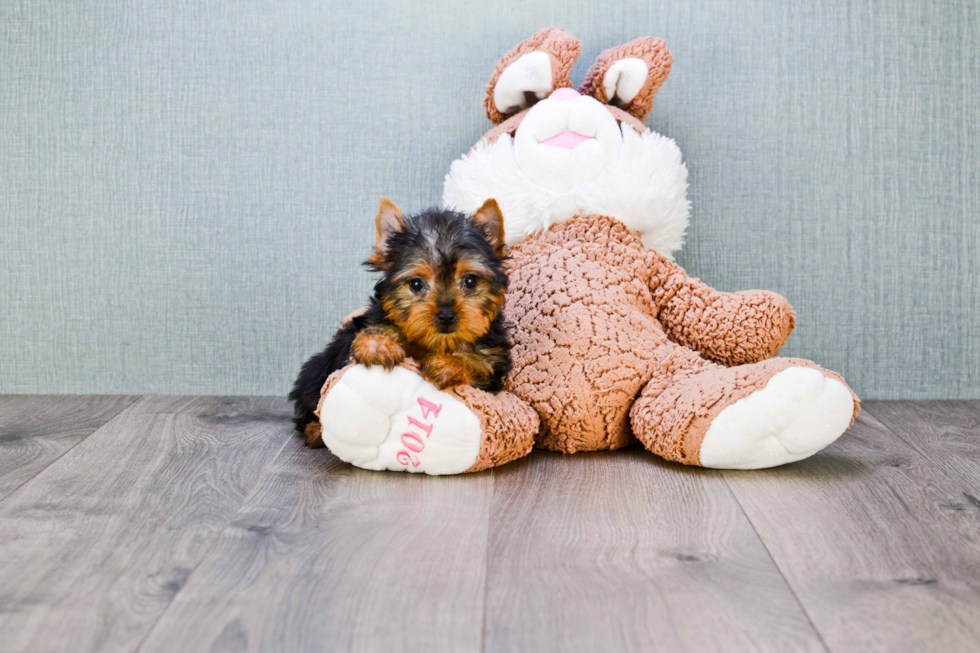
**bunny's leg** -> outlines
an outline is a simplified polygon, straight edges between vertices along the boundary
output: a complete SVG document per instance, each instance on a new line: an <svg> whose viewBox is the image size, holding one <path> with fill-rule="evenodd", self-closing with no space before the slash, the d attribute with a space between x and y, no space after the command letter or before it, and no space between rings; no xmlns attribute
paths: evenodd
<svg viewBox="0 0 980 653"><path fill-rule="evenodd" d="M650 287L658 319L671 340L694 350L707 359L729 366L752 363L774 357L788 338L795 325L795 313L787 301L778 294L762 290L757 290L728 293L717 291L695 278L689 277L681 267L651 249L647 253L651 271Z"/></svg>
<svg viewBox="0 0 980 653"><path fill-rule="evenodd" d="M365 469L403 471L438 475L477 471L500 465L525 455L530 451L538 426L538 417L526 403L507 392L492 394L467 386L459 386L441 391L423 378L415 361L407 360L389 372L377 366L350 365L330 376L324 386L317 410L324 444L340 459Z"/></svg>
<svg viewBox="0 0 980 653"><path fill-rule="evenodd" d="M669 342L669 351L658 374L645 386L631 410L631 422L635 434L649 450L665 458L686 464L729 469L755 469L777 466L808 457L836 440L851 424L858 409L858 401L841 377L809 361L796 359L773 359L751 364L727 367L706 361L689 349Z"/></svg>

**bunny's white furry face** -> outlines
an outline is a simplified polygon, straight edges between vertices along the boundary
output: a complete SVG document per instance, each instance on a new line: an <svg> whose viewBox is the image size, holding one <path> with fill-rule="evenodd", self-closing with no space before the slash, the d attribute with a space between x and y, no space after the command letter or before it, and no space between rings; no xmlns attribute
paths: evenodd
<svg viewBox="0 0 980 653"><path fill-rule="evenodd" d="M569 88L562 88L552 93L548 99L536 103L524 118L514 136L514 155L518 165L531 181L545 189L557 192L565 192L596 177L618 156L622 143L622 136L617 123L605 106L590 96L583 96Z"/></svg>
<svg viewBox="0 0 980 653"><path fill-rule="evenodd" d="M443 206L471 213L491 197L497 200L504 218L506 244L511 245L581 213L612 216L642 234L643 243L669 257L681 247L688 220L687 171L675 142L643 127L642 119L652 106L653 95L667 77L671 59L665 45L658 39L643 38L602 53L578 91L572 89L568 74L581 46L564 31L550 28L534 35L502 58L488 84L486 105L488 117L497 124L470 152L453 163L445 179Z"/></svg>
<svg viewBox="0 0 980 653"><path fill-rule="evenodd" d="M614 217L641 233L644 244L669 257L681 247L688 220L687 170L675 141L649 130L639 134L627 123L618 123L606 106L590 96L581 96L570 89L559 89L548 99L536 103L526 115L513 136L505 133L492 142L483 139L468 153L453 163L445 180L443 205L471 213L490 197L496 199L503 213L507 245L517 244L526 237L579 214L600 214ZM552 98L566 92L576 95L573 99Z"/></svg>

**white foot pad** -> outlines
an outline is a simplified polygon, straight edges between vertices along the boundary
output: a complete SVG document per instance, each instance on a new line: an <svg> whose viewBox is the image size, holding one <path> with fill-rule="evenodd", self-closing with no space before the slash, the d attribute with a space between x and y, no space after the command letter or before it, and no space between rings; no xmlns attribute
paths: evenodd
<svg viewBox="0 0 980 653"><path fill-rule="evenodd" d="M700 451L700 463L705 467L724 469L758 469L776 466L807 458L836 440L848 428L855 406L851 392L842 383L824 376L819 370L802 367L791 367L774 375L765 386L722 410L713 421L705 434Z"/></svg>
<svg viewBox="0 0 980 653"><path fill-rule="evenodd" d="M473 465L479 453L481 442L481 427L478 417L463 403L437 388L414 372L397 366L390 373L377 366L370 368L357 365L348 370L323 399L320 408L323 441L333 454L344 461L365 469L417 472L433 475L462 473Z"/></svg>

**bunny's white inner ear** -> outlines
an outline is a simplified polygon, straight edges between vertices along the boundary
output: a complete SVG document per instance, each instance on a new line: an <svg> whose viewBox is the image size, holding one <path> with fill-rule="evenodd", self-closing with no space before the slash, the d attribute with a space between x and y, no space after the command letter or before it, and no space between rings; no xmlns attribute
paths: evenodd
<svg viewBox="0 0 980 653"><path fill-rule="evenodd" d="M523 55L503 71L494 88L493 99L496 110L503 114L514 113L524 109L547 96L552 91L552 69L551 58L547 52L535 51Z"/></svg>
<svg viewBox="0 0 980 653"><path fill-rule="evenodd" d="M625 58L617 61L608 69L603 78L603 86L609 103L615 106L624 106L633 100L640 91L647 78L648 70L645 62L639 58Z"/></svg>

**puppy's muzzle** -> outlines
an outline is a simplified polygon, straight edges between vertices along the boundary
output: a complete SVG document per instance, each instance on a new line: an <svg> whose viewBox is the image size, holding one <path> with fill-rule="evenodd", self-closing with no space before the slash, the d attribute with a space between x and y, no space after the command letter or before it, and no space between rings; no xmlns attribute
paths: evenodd
<svg viewBox="0 0 980 653"><path fill-rule="evenodd" d="M435 320L437 327L444 333L448 333L453 331L458 320L457 314L453 310L443 308L435 314Z"/></svg>

